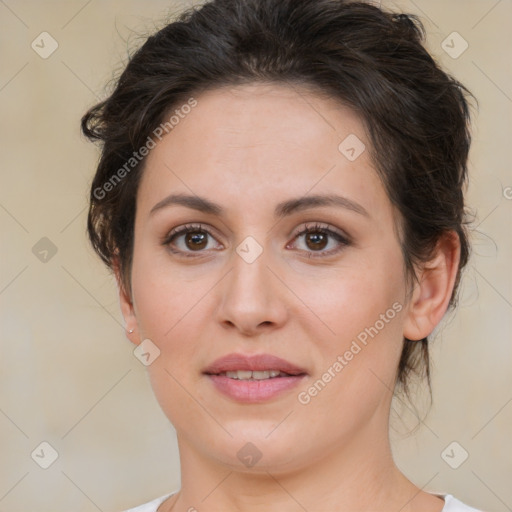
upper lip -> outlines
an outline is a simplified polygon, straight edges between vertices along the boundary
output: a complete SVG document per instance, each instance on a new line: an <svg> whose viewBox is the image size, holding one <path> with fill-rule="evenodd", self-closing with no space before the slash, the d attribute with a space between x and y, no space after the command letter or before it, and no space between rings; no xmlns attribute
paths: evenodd
<svg viewBox="0 0 512 512"><path fill-rule="evenodd" d="M276 356L269 354L246 355L237 353L232 353L217 359L202 371L206 374L218 374L223 372L240 370L244 371L254 371L275 370L292 375L296 375L307 374L306 370Z"/></svg>

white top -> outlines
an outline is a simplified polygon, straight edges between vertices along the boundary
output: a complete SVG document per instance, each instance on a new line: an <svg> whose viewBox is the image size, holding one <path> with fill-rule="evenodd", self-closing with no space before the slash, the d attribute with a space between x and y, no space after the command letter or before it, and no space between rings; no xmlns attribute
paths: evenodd
<svg viewBox="0 0 512 512"><path fill-rule="evenodd" d="M449 494L433 494L445 500L445 504L441 512L482 512L463 503ZM175 492L174 492L155 499L145 504L123 511L124 512L157 512L158 507Z"/></svg>

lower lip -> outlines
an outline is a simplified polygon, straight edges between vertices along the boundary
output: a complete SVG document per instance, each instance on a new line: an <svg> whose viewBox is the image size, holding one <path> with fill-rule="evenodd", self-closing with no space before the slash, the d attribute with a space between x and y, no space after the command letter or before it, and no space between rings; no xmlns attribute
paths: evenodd
<svg viewBox="0 0 512 512"><path fill-rule="evenodd" d="M285 391L289 390L297 386L306 375L283 377L278 377L260 380L243 380L233 379L226 376L216 375L206 375L220 392L240 402L251 403L260 403L271 399Z"/></svg>

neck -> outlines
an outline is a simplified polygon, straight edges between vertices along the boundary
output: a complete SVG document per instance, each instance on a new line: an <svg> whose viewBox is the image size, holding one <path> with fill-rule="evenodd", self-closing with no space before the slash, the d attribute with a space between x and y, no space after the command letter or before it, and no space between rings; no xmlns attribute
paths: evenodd
<svg viewBox="0 0 512 512"><path fill-rule="evenodd" d="M362 511L367 510L399 510L403 512L428 510L436 512L442 510L442 500L421 491L400 472L393 461L387 431L381 428L377 430L371 424L348 442L344 440L306 465L279 469L261 464L242 471L239 467L225 465L197 451L187 437L178 433L181 464L181 489L178 495L172 497L160 510L176 512L212 511L235 512L268 512L269 508L283 512L294 512L308 510Z"/></svg>

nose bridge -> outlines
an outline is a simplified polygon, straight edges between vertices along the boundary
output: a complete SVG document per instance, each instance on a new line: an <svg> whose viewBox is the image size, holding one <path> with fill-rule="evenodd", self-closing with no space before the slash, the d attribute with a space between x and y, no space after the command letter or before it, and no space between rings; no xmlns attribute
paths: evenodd
<svg viewBox="0 0 512 512"><path fill-rule="evenodd" d="M231 270L225 279L219 309L220 321L237 327L244 332L252 332L260 326L272 324L276 326L284 322L286 309L283 302L285 298L277 288L283 284L276 283L275 278L267 266L271 266L272 257L270 248L265 247L253 237L248 236L234 249L230 262Z"/></svg>
<svg viewBox="0 0 512 512"><path fill-rule="evenodd" d="M264 302L270 302L271 286L269 278L271 274L267 267L270 258L270 249L265 247L252 236L248 236L236 247L232 257L232 262L233 268L229 282L229 287L231 292L249 302L253 299L259 301L265 299Z"/></svg>

